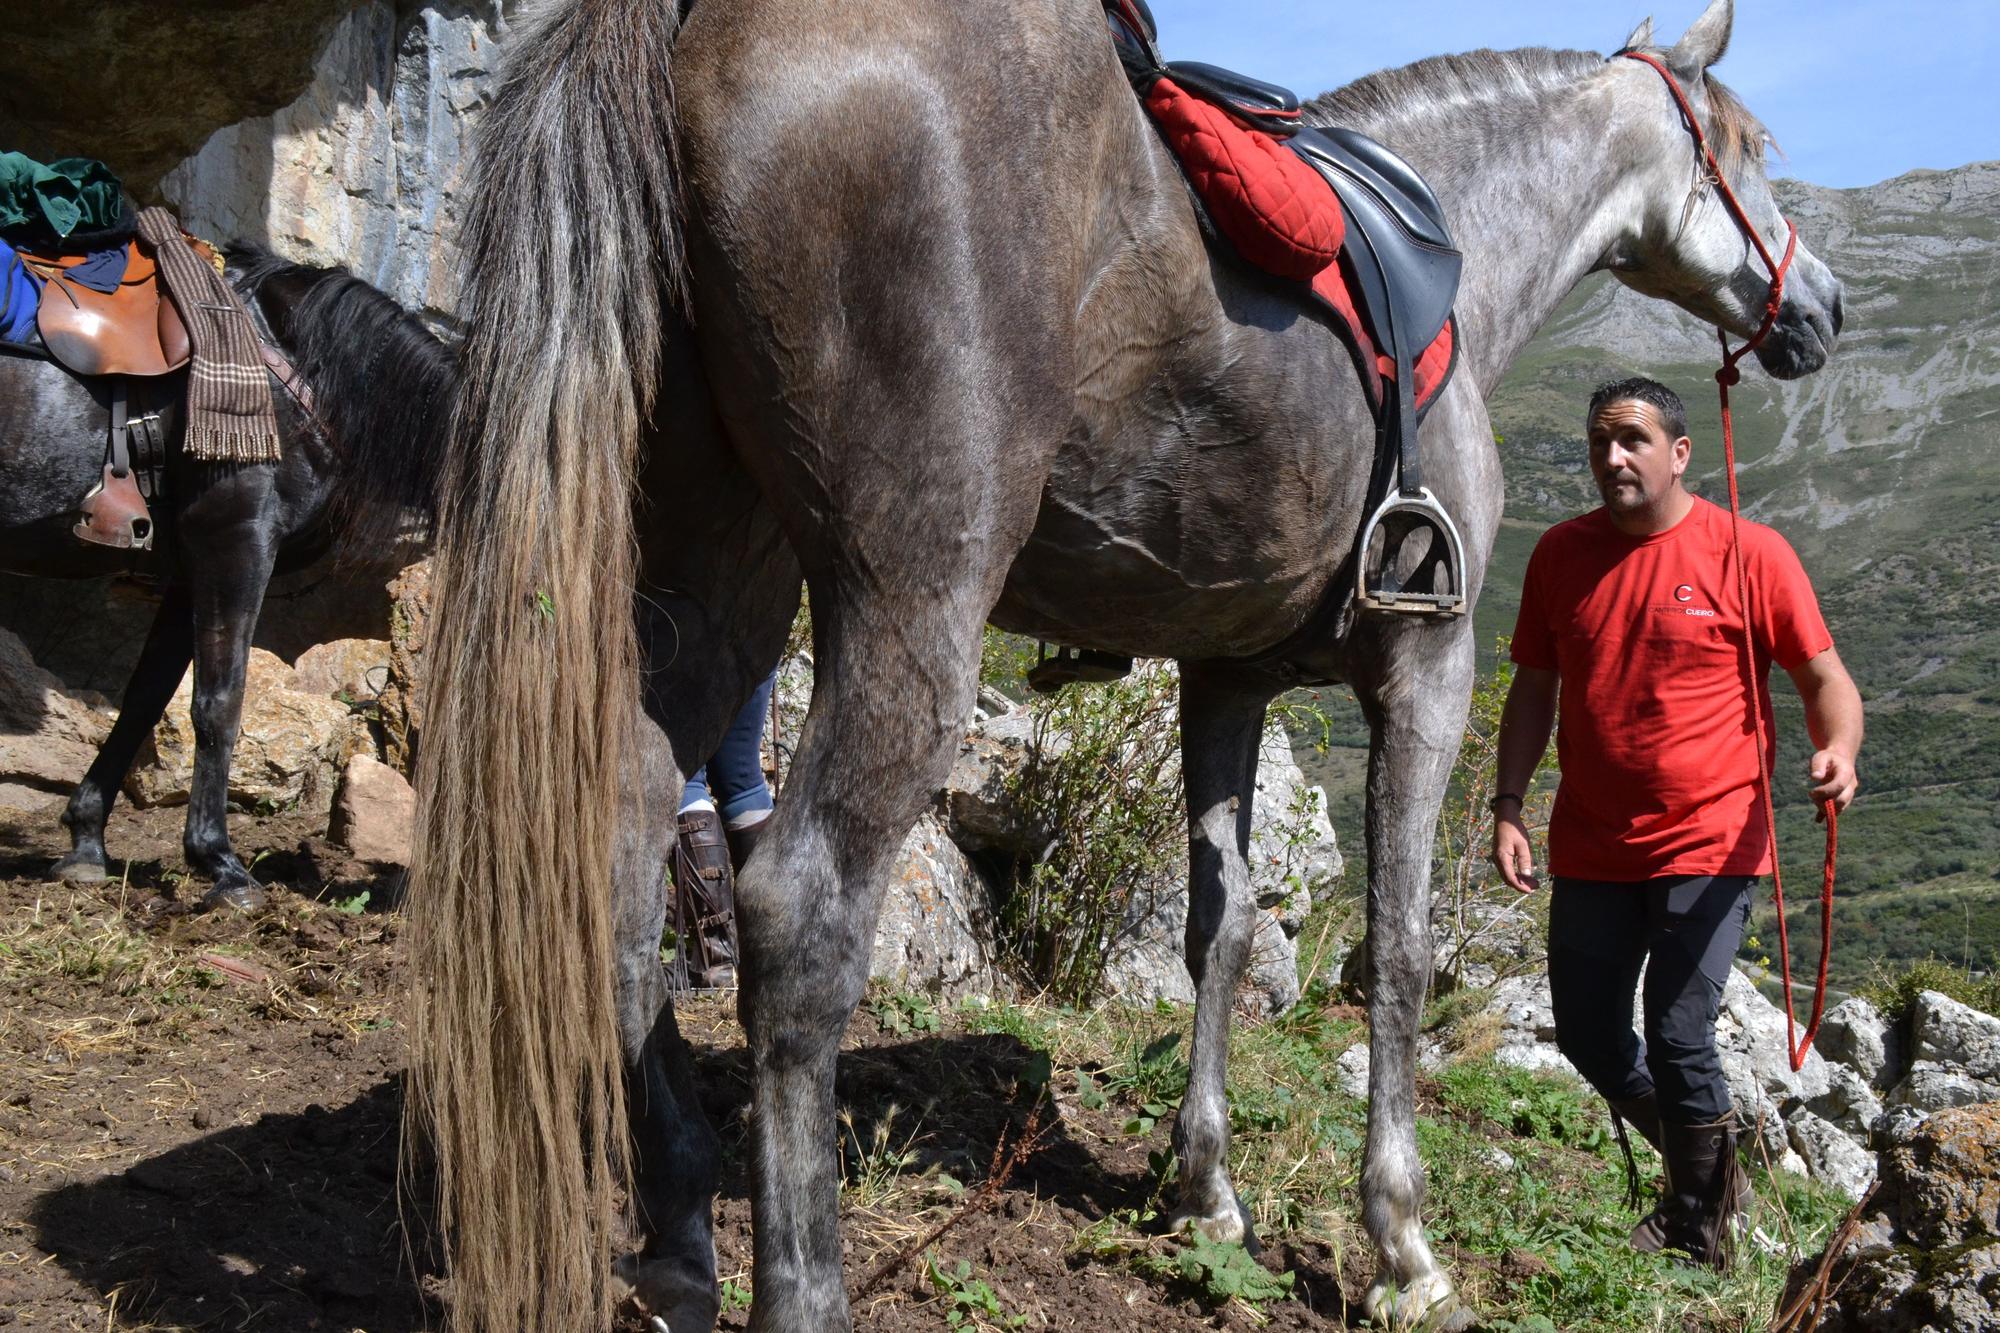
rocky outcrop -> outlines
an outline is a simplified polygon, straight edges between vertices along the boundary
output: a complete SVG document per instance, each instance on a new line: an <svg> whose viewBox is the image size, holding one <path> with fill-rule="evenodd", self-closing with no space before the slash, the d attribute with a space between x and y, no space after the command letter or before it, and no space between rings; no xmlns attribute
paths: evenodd
<svg viewBox="0 0 2000 1333"><path fill-rule="evenodd" d="M991 893L935 814L925 814L908 835L891 872L877 926L870 966L870 975L889 979L899 986L955 999L970 995L992 995L1004 986L995 966L994 920Z"/></svg>
<svg viewBox="0 0 2000 1333"><path fill-rule="evenodd" d="M353 703L373 700L387 688L390 674L390 645L382 639L334 639L309 648L292 663L300 690Z"/></svg>
<svg viewBox="0 0 2000 1333"><path fill-rule="evenodd" d="M1812 1327L1831 1333L2000 1333L2000 1103L1937 1112L1882 1155L1880 1186L1856 1237L1827 1273L1829 1296ZM1815 1256L1795 1269L1785 1297L1788 1307L1818 1281L1822 1260Z"/></svg>
<svg viewBox="0 0 2000 1333"><path fill-rule="evenodd" d="M19 637L0 628L0 809L33 810L58 804L85 774L111 725L111 719L67 691L59 680L38 666Z"/></svg>
<svg viewBox="0 0 2000 1333"><path fill-rule="evenodd" d="M1980 1012L1938 992L1924 991L1918 995L1911 1014L1912 1060L1908 1071L1889 1097L1889 1102L1926 1112L2000 1099L2000 1019Z"/></svg>
<svg viewBox="0 0 2000 1333"><path fill-rule="evenodd" d="M254 240L297 262L342 266L439 322L448 321L456 305L460 198L472 124L489 97L505 27L498 0L405 7L386 0L370 0L342 16L317 54L310 82L287 106L216 130L196 153L167 173L158 187L191 231L216 238Z"/></svg>
<svg viewBox="0 0 2000 1333"><path fill-rule="evenodd" d="M231 801L268 809L295 808L303 812L325 814L333 799L336 772L352 725L348 706L324 696L301 691L293 669L272 654L253 648L248 660L240 731L232 760L228 790ZM194 678L191 670L182 680L163 717L143 745L124 788L139 807L183 804L188 800L197 745L190 715Z"/></svg>

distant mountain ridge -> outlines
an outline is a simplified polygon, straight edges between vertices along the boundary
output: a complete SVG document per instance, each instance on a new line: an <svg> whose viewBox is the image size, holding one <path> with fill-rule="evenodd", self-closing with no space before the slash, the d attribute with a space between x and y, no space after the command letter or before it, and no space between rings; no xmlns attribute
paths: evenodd
<svg viewBox="0 0 2000 1333"><path fill-rule="evenodd" d="M1780 384L1750 366L1733 396L1742 498L1749 516L1777 527L1795 546L1816 584L1838 645L1868 700L1869 735L1862 762L1865 795L1842 825L1842 903L1836 923L1836 967L1937 954L1978 967L2000 967L2000 161L1941 171L1920 170L1865 189L1834 190L1785 179L1774 183L1779 200L1808 243L1845 283L1845 328L1836 355L1819 375ZM1507 514L1479 618L1483 643L1510 629L1527 554L1543 527L1598 503L1583 466L1581 416L1590 388L1615 376L1643 371L1676 386L1689 405L1694 489L1725 504L1714 371L1719 359L1714 333L1682 312L1599 276L1574 293L1497 389L1490 407L1506 470ZM1793 898L1815 894L1819 843L1797 776L1807 750L1795 698L1779 683L1788 765L1779 775L1781 839ZM1794 954L1818 947L1811 931Z"/></svg>

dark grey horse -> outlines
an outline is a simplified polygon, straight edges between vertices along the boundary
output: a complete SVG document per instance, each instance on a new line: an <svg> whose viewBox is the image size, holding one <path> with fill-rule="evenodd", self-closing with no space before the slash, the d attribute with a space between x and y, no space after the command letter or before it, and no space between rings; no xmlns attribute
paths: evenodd
<svg viewBox="0 0 2000 1333"><path fill-rule="evenodd" d="M274 465L212 464L169 454L153 551L139 556L85 543L70 534L78 503L103 470L110 382L76 376L50 360L0 354L0 572L79 579L136 570L161 579L163 596L111 732L63 814L73 845L55 872L71 882L95 882L107 874L104 824L144 735L159 719L192 660L195 676L192 716L197 746L183 846L190 867L212 881L205 902L254 908L264 893L231 846L225 822L229 766L238 731L249 646L268 582L275 570L301 566L322 554L357 520L376 531L407 506L429 509L435 451L425 439L448 413L451 353L388 296L342 271L302 267L248 250L231 254L226 274L273 342L287 353L313 410L273 380L283 459ZM178 430L181 374L154 382L168 439Z"/></svg>
<svg viewBox="0 0 2000 1333"><path fill-rule="evenodd" d="M603 1322L616 1188L629 1168L648 1242L625 1273L676 1331L707 1328L717 1311L708 1218L715 1142L692 1098L654 956L663 912L654 884L613 870L635 689L672 750L649 749L664 810L778 652L803 579L814 611L816 691L779 813L739 880L755 1234L755 1330L846 1330L833 1126L835 1050L863 987L886 866L951 760L975 694L982 625L1179 662L1192 873L1187 953L1199 996L1190 1085L1176 1124L1181 1220L1220 1238L1249 1234L1225 1165L1227 1021L1256 914L1244 857L1266 704L1293 679L1331 675L1352 684L1372 731L1367 827L1372 1066L1362 1212L1382 1258L1368 1313L1401 1320L1448 1308L1453 1288L1423 1238L1413 1093L1413 1045L1430 967L1428 868L1435 821L1466 713L1475 656L1470 623L1371 618L1278 653L1343 582L1364 499L1374 428L1342 343L1276 283L1205 247L1179 175L1118 70L1097 0L565 2L532 21L485 124L471 229L470 322L461 415L443 499L416 889L415 1109L437 1147L459 1328L555 1330ZM1312 104L1313 118L1355 126L1405 154L1435 185L1465 252L1461 370L1423 431L1428 478L1465 536L1476 593L1502 506L1501 476L1483 396L1575 283L1600 268L1743 337L1759 322L1767 280L1697 172L1693 146L1659 74L1633 61L1539 50L1440 58L1372 77ZM1763 131L1706 71L1726 47L1733 11L1719 0L1663 56L1686 84L1766 237L1784 236L1762 169ZM1802 245L1764 368L1785 378L1819 368L1839 329L1839 284Z"/></svg>

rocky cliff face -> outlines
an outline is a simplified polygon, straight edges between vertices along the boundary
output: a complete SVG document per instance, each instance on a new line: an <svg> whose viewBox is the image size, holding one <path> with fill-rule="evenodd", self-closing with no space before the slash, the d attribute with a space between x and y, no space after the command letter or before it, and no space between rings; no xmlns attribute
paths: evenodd
<svg viewBox="0 0 2000 1333"><path fill-rule="evenodd" d="M0 143L42 156L76 153L106 160L140 200L173 206L190 230L217 240L256 242L303 263L341 264L440 323L448 323L455 298L456 196L472 123L486 99L506 26L501 0L365 0L286 0L252 5L205 0L170 7L112 0L102 3L11 7L0 19L0 38L39 58L14 62L0 101Z"/></svg>

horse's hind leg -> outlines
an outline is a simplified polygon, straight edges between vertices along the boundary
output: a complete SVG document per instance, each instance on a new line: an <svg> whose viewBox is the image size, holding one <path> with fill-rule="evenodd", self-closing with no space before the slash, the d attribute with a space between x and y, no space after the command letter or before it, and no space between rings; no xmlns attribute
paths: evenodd
<svg viewBox="0 0 2000 1333"><path fill-rule="evenodd" d="M1255 1245L1251 1221L1230 1180L1226 1161L1230 1135L1226 1089L1229 1030L1234 996L1251 952L1257 912L1247 859L1259 748L1270 691L1261 682L1242 679L1238 674L1194 664L1184 666L1181 685L1182 748L1188 810L1191 882L1186 937L1186 960L1198 994L1188 1087L1178 1113L1172 1137L1181 1172L1181 1199L1171 1218L1173 1226L1194 1225L1213 1239Z"/></svg>
<svg viewBox="0 0 2000 1333"><path fill-rule="evenodd" d="M650 1312L664 1319L673 1333L707 1333L720 1311L712 1228L712 1202L719 1174L719 1145L695 1092L687 1046L678 1029L659 950L665 923L667 860L675 835L674 814L681 778L663 734L649 718L641 721L615 868L618 1010L624 1055L628 1119L633 1148L634 1212L646 1239L640 1254L620 1263L620 1277Z"/></svg>
<svg viewBox="0 0 2000 1333"><path fill-rule="evenodd" d="M1381 1256L1381 1268L1364 1299L1364 1313L1378 1322L1398 1326L1451 1306L1454 1288L1424 1239L1421 1215L1425 1184L1415 1138L1415 1045L1432 967L1429 873L1436 824L1452 764L1462 741L1473 672L1473 644L1469 619L1452 628L1371 623L1352 681L1372 731L1367 808L1370 1061L1369 1118L1361 1185L1364 1223Z"/></svg>
<svg viewBox="0 0 2000 1333"><path fill-rule="evenodd" d="M147 733L158 722L193 657L193 631L189 600L182 583L170 581L120 702L119 714L108 736L68 802L62 821L72 840L72 850L53 866L55 876L72 883L95 883L106 877L105 826L121 785Z"/></svg>

